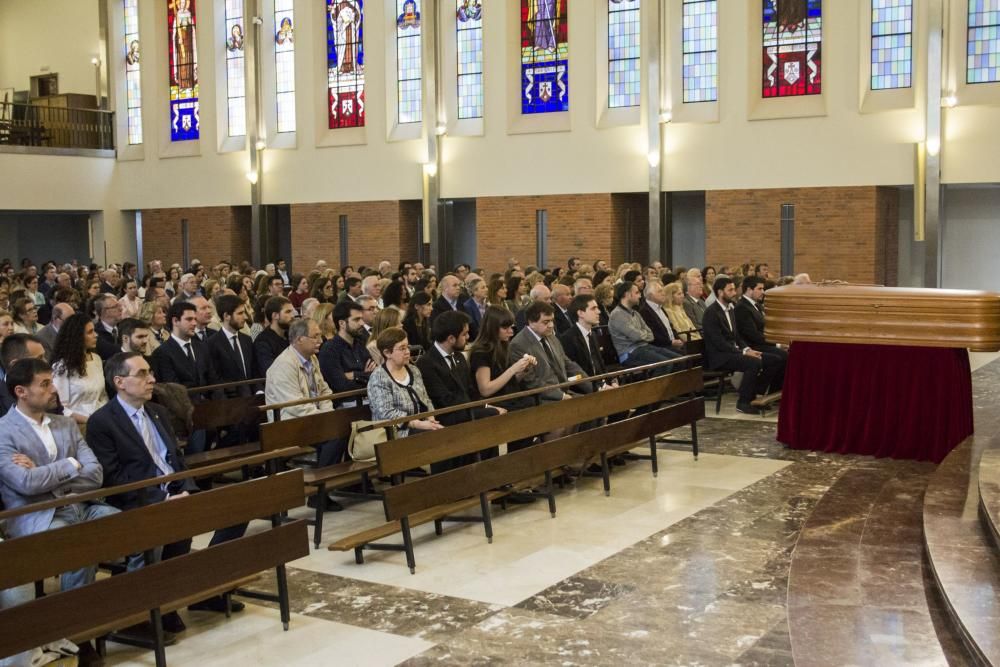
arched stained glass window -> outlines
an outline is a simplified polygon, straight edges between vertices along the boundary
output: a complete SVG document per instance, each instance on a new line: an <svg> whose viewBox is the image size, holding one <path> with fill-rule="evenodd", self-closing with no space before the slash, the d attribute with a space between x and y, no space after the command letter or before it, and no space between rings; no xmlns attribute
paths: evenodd
<svg viewBox="0 0 1000 667"><path fill-rule="evenodd" d="M197 22L195 0L167 0L168 59L170 88L170 125L171 141L198 140L200 133L200 129L197 54Z"/></svg>
<svg viewBox="0 0 1000 667"><path fill-rule="evenodd" d="M568 46L568 0L521 0L521 84L522 114L528 114L569 111Z"/></svg>

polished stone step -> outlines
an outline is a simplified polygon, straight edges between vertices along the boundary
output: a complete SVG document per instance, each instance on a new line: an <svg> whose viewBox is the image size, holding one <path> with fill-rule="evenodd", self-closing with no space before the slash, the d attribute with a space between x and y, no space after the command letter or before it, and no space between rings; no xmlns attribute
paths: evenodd
<svg viewBox="0 0 1000 667"><path fill-rule="evenodd" d="M878 460L846 471L827 491L805 523L791 557L787 603L792 652L797 667L840 665L929 665L966 664L965 655L958 639L943 620L945 611L933 594L934 585L923 557L922 519L924 490L935 468L928 463L886 465Z"/></svg>
<svg viewBox="0 0 1000 667"><path fill-rule="evenodd" d="M1000 442L995 442L983 452L979 467L979 491L981 516L988 531L992 536L995 544L1000 548Z"/></svg>
<svg viewBox="0 0 1000 667"><path fill-rule="evenodd" d="M942 462L928 484L924 499L923 523L927 557L940 594L953 624L975 663L987 665L1000 665L1000 553L980 515L979 466L983 452L996 448L1000 441L992 429L983 429L977 422L977 430L982 434L968 438Z"/></svg>

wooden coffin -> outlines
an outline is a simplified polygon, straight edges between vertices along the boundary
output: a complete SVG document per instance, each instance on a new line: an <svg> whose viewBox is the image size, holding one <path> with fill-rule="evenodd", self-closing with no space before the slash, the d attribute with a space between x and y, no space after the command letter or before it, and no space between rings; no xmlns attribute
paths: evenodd
<svg viewBox="0 0 1000 667"><path fill-rule="evenodd" d="M765 300L766 323L765 334L768 341L787 344L796 341L962 348L983 352L1000 350L1000 294L980 291L881 287L844 284L815 284L811 285L791 285L767 290Z"/></svg>

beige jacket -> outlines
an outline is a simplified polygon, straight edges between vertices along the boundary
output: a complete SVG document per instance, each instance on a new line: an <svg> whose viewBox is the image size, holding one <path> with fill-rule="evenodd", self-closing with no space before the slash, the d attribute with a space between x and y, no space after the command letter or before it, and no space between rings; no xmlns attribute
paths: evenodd
<svg viewBox="0 0 1000 667"><path fill-rule="evenodd" d="M310 392L307 372L295 348L289 347L276 357L266 374L265 393L266 404L270 405L310 398ZM326 400L281 409L281 419L295 418L334 410L332 401ZM318 359L315 355L311 359L313 380L316 386L317 396L330 395L332 391L324 380L320 371ZM272 421L272 414L269 410L268 419Z"/></svg>

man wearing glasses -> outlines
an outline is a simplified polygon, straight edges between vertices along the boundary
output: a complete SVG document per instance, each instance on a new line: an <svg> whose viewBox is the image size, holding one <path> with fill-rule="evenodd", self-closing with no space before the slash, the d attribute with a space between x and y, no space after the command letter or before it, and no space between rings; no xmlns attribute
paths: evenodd
<svg viewBox="0 0 1000 667"><path fill-rule="evenodd" d="M150 402L156 380L148 363L142 355L134 352L119 352L112 356L105 365L105 374L108 386L115 389L117 396L91 415L87 425L86 440L104 469L103 487L110 487L185 471L187 467L179 450L167 410L160 405ZM107 502L121 510L125 510L183 497L199 490L192 479L188 478L108 497ZM210 546L242 536L246 528L246 523L215 531ZM161 558L166 559L188 553L191 545L190 539L163 546ZM192 609L225 612L223 597L218 596L193 605ZM163 616L164 630L173 633L183 631L186 627L175 612ZM143 557L138 555L129 558L129 568L145 566ZM233 601L232 611L243 610L243 604Z"/></svg>
<svg viewBox="0 0 1000 667"><path fill-rule="evenodd" d="M115 354L120 351L121 344L118 332L117 326L122 318L122 307L116 298L110 294L102 294L95 299L94 308L97 315L97 321L94 326L98 336L97 351L103 362L107 362Z"/></svg>

